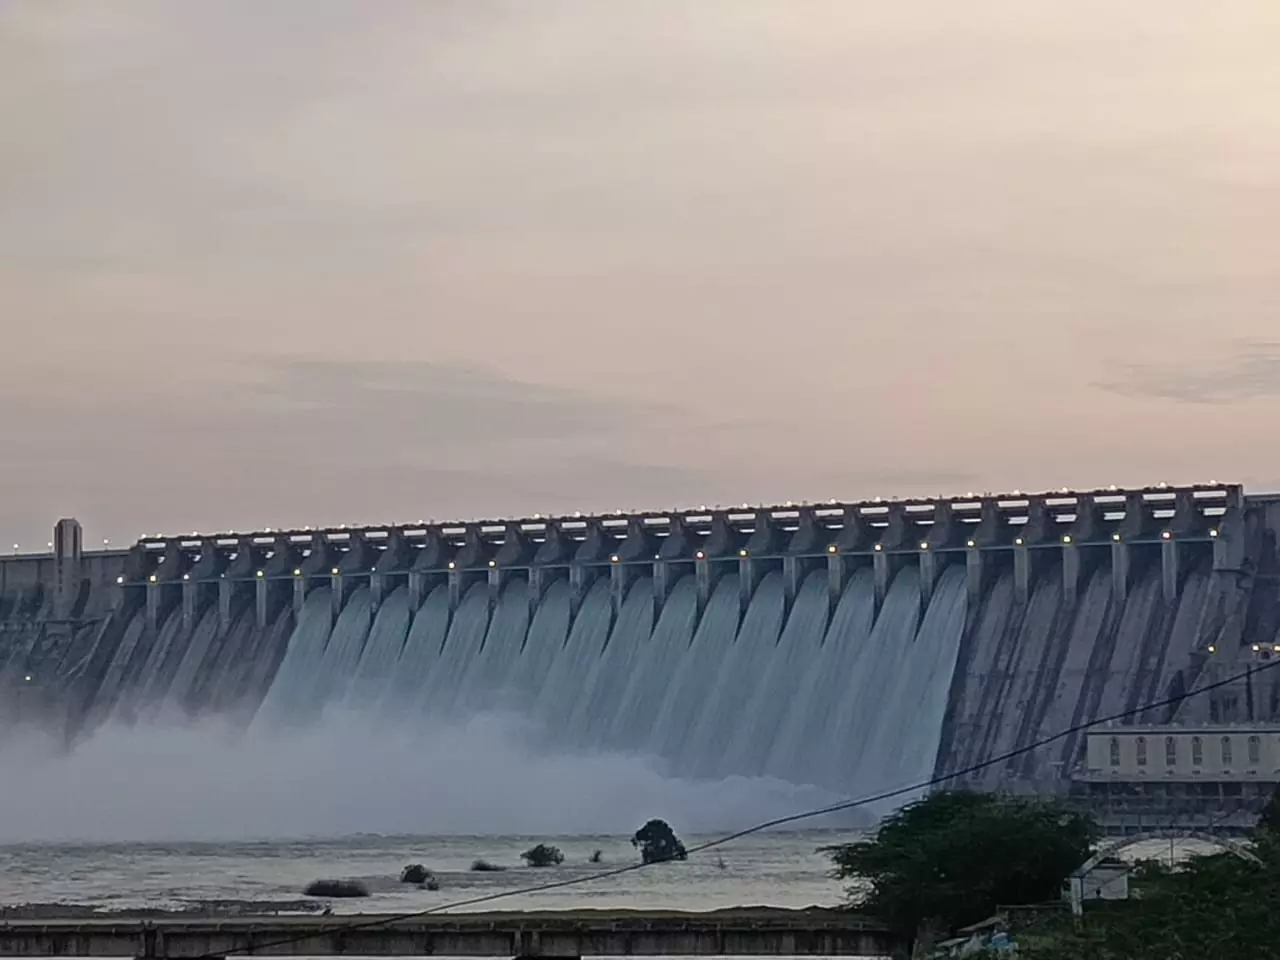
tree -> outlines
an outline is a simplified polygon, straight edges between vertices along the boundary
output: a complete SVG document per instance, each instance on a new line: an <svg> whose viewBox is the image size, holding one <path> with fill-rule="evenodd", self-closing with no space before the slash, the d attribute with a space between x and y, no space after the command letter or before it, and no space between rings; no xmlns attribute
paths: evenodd
<svg viewBox="0 0 1280 960"><path fill-rule="evenodd" d="M1271 794L1271 796L1261 812L1259 819L1252 834L1252 838L1254 850L1261 859L1269 863L1280 865L1280 788Z"/></svg>
<svg viewBox="0 0 1280 960"><path fill-rule="evenodd" d="M1190 960L1205 957L1247 957L1251 960L1280 960L1280 802L1273 794L1253 833L1253 851L1261 862L1247 860L1232 852L1193 857L1173 868L1154 861L1136 863L1130 874L1132 899L1121 902L1087 903L1083 923L1058 922L1039 935L1018 933L1019 955L1027 960Z"/></svg>
<svg viewBox="0 0 1280 960"><path fill-rule="evenodd" d="M660 819L650 819L631 838L632 845L640 848L643 863L648 864L674 860L687 860L687 850L667 822Z"/></svg>
<svg viewBox="0 0 1280 960"><path fill-rule="evenodd" d="M1127 901L1087 904L1083 923L1077 926L1064 920L1040 937L1018 935L1019 956L1027 960L1196 960L1221 957L1254 960L1280 960L1280 871L1271 865L1248 862L1230 853L1192 858L1177 869L1141 865L1132 876L1142 875L1141 896Z"/></svg>
<svg viewBox="0 0 1280 960"><path fill-rule="evenodd" d="M1052 802L970 792L938 792L885 818L872 840L825 848L835 863L837 877L851 881L850 893L865 909L910 941L923 929L948 933L991 916L999 905L1043 902L1059 898L1064 879L1087 859L1099 832L1091 819Z"/></svg>
<svg viewBox="0 0 1280 960"><path fill-rule="evenodd" d="M564 855L557 847L540 843L520 855L530 867L544 867L563 864Z"/></svg>

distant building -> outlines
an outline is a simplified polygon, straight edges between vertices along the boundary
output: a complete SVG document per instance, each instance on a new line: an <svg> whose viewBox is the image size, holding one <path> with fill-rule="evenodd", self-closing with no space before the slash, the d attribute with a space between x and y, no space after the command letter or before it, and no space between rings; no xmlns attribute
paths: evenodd
<svg viewBox="0 0 1280 960"><path fill-rule="evenodd" d="M1086 735L1085 759L1072 775L1072 794L1088 803L1107 832L1124 834L1174 826L1228 833L1248 830L1280 781L1280 724L1218 724L1199 726L1144 726L1097 728Z"/></svg>

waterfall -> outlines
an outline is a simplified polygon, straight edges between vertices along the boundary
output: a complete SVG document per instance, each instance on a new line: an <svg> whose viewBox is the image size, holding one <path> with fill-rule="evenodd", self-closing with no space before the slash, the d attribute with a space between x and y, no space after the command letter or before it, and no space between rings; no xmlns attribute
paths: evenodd
<svg viewBox="0 0 1280 960"><path fill-rule="evenodd" d="M584 585L553 572L531 597L529 580L509 572L497 591L487 578L474 579L461 595L436 582L415 608L407 583L391 579L377 606L366 579L347 581L338 604L329 578L313 584L299 610L275 597L262 624L260 607L241 591L227 609L207 598L190 619L170 602L156 627L137 604L77 638L72 677L87 730L101 723L167 723L215 714L258 732L317 723L329 707L402 728L448 727L494 711L515 716L527 727L529 749L643 755L668 775L689 778L762 777L859 794L889 790L1000 756L1089 717L1123 709L1187 682L1202 646L1211 573L1190 565L1176 605L1164 602L1158 568L1137 567L1126 597L1113 596L1112 571L1104 558L1087 569L1076 597L1066 595L1060 565L1037 566L1029 597L1018 598L1009 564L995 559L979 594L971 596L964 566L952 560L927 592L916 564L903 562L880 586L872 566L854 566L836 595L824 563L808 571L791 597L781 571L762 560L754 590L744 603L736 562L713 567L709 583L676 564L667 594L657 597L651 570L630 571L622 594L606 566ZM983 772L982 781L1060 774L1076 746L1068 741ZM28 645L1 648L8 672L38 652L38 630Z"/></svg>
<svg viewBox="0 0 1280 960"><path fill-rule="evenodd" d="M610 721L616 714L630 677L634 675L652 634L654 604L652 580L645 576L634 583L627 595L601 655L595 659L568 722L569 741L581 747L598 748L611 746L609 739Z"/></svg>
<svg viewBox="0 0 1280 960"><path fill-rule="evenodd" d="M760 584L743 618L732 646L722 661L713 667L713 675L698 718L676 758L677 768L689 775L698 775L704 772L739 772L722 769L722 763L737 731L746 725L749 717L743 709L752 702L777 648L785 610L782 576L771 572Z"/></svg>
<svg viewBox="0 0 1280 960"><path fill-rule="evenodd" d="M411 615L408 592L404 587L393 591L383 602L378 611L346 699L346 705L354 709L367 709L378 703L387 695L409 631Z"/></svg>

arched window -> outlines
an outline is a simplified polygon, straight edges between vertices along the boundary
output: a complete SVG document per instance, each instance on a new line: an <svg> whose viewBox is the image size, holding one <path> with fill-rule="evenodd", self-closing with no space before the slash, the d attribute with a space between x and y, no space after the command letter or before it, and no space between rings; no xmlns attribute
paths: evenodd
<svg viewBox="0 0 1280 960"><path fill-rule="evenodd" d="M1145 737L1139 736L1136 740L1136 761L1138 766L1146 766L1148 757L1147 752L1147 741Z"/></svg>
<svg viewBox="0 0 1280 960"><path fill-rule="evenodd" d="M1118 738L1112 737L1109 744L1110 760L1110 765L1114 767L1119 767L1121 760L1120 743Z"/></svg>
<svg viewBox="0 0 1280 960"><path fill-rule="evenodd" d="M1260 749L1260 737L1256 735L1251 735L1248 739L1247 745L1248 753L1248 759L1250 766L1256 766L1261 762Z"/></svg>
<svg viewBox="0 0 1280 960"><path fill-rule="evenodd" d="M1230 767L1233 761L1232 752L1232 744L1230 736L1225 735L1221 737L1221 747L1222 763L1224 767Z"/></svg>
<svg viewBox="0 0 1280 960"><path fill-rule="evenodd" d="M1191 742L1192 766L1199 766L1203 764L1203 739L1199 736L1193 736Z"/></svg>
<svg viewBox="0 0 1280 960"><path fill-rule="evenodd" d="M1165 765L1171 767L1176 766L1177 760L1177 742L1175 737L1171 736L1166 736L1165 741Z"/></svg>

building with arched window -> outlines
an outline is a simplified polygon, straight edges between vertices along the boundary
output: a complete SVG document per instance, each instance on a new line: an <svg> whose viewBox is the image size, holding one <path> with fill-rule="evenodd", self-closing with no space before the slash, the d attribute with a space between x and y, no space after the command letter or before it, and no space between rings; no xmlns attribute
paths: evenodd
<svg viewBox="0 0 1280 960"><path fill-rule="evenodd" d="M1072 775L1072 794L1087 801L1109 833L1127 833L1150 827L1175 825L1241 832L1251 827L1258 811L1280 784L1280 725L1218 725L1198 727L1168 726L1098 728L1086 734L1084 756Z"/></svg>

